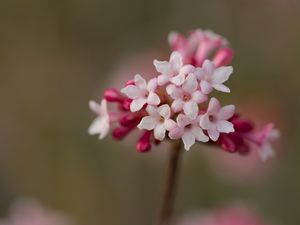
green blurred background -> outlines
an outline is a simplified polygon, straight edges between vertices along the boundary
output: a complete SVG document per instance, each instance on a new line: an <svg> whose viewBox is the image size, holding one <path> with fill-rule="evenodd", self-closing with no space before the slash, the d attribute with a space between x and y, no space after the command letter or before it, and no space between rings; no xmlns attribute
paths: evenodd
<svg viewBox="0 0 300 225"><path fill-rule="evenodd" d="M236 53L233 65L236 71L228 83L233 93L224 98L224 102L243 103L249 100L261 102L270 118L276 113L282 135L276 167L263 182L251 186L221 181L212 171L201 151L207 151L198 146L184 156L175 213L177 218L195 208L213 208L229 201L238 199L255 206L264 216L284 225L300 225L300 189L299 114L300 76L299 72L300 52L300 0L212 0L206 1L186 0L182 1L136 0L0 0L0 103L0 213L4 217L11 202L19 196L35 197L51 207L63 210L75 217L79 224L90 225L148 225L152 224L158 203L165 168L166 150L161 148L148 154L136 154L133 141L115 142L110 137L101 142L95 137L88 136L87 129L94 116L86 105L89 99L99 100L105 87L117 65L128 55L156 51L168 58L167 34L173 29L184 33L195 28L211 29L227 37ZM275 110L267 104L277 105Z"/></svg>

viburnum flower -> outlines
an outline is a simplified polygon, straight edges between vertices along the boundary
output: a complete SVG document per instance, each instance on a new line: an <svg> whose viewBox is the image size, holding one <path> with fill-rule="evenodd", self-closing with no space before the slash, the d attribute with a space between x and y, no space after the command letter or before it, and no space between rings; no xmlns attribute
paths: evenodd
<svg viewBox="0 0 300 225"><path fill-rule="evenodd" d="M199 117L195 119L191 119L191 118L183 114L179 114L177 118L177 126L176 126L170 131L169 135L172 140L181 138L184 144L185 150L189 150L191 146L195 143L196 140L200 142L208 142L209 140L208 136L205 135L201 127L199 127Z"/></svg>
<svg viewBox="0 0 300 225"><path fill-rule="evenodd" d="M220 133L229 133L234 132L234 128L232 123L228 121L233 115L235 110L235 106L231 105L225 106L221 108L220 103L216 98L211 98L207 110L205 114L201 116L200 121L200 125L203 129L207 130L209 136L213 141L217 141L220 135Z"/></svg>
<svg viewBox="0 0 300 225"><path fill-rule="evenodd" d="M120 91L114 88L105 89L101 105L91 102L91 108L98 116L89 129L90 134L100 134L100 139L107 135L108 129L112 128L112 136L118 140L124 139L128 134L137 129L141 131L135 146L138 152L147 152L154 146L167 141L172 143L169 165L169 170L161 212L158 225L169 224L176 172L182 141L185 149L189 150L195 143L205 143L221 147L224 151L245 155L251 150L250 146L254 144L259 154L264 160L273 154L270 143L276 136L273 126L267 125L262 131L258 131L253 124L243 119L235 111L235 105L229 105L221 107L221 103L214 96L214 90L229 94L230 89L223 83L229 79L233 71L232 66L227 66L231 63L234 54L226 39L210 31L203 31L199 29L191 32L188 38L176 33L169 34L169 42L172 50L169 61L152 61L158 74L153 74L153 78L145 80L140 74L135 75L133 80L128 80ZM113 108L107 108L107 104L117 106Z"/></svg>

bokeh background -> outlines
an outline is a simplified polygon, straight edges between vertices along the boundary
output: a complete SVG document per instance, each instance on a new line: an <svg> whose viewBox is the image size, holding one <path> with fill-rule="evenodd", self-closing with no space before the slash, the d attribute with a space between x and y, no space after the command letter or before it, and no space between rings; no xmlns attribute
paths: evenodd
<svg viewBox="0 0 300 225"><path fill-rule="evenodd" d="M253 206L265 217L277 224L300 225L300 154L299 150L300 120L299 88L300 82L299 66L300 58L300 0L211 0L207 1L189 0L143 0L1 0L0 5L0 169L0 215L5 216L12 201L22 196L34 197L51 207L64 211L73 216L79 224L90 225L151 225L158 206L165 168L166 148L153 149L148 155L135 153L133 140L129 138L124 142L115 142L110 137L100 142L96 137L88 136L87 129L94 116L88 108L87 102L91 99L100 100L105 87L111 83L114 75L129 77L135 68L151 67L153 58L167 59L169 52L167 37L169 31L174 30L185 33L194 28L212 29L228 38L236 54L233 64L235 71L229 82L232 92L222 100L227 103L235 103L249 115L262 116L265 121L274 120L282 133L276 160L271 160L272 168L263 178L256 179L251 169L253 182L242 176L225 178L236 171L223 168L224 173L215 171L220 164L211 157L218 157L220 151L203 148L199 145L184 155L175 212L176 218L192 210L213 208L228 202L237 200ZM114 81L117 87L122 84ZM215 151L211 156L209 151Z"/></svg>

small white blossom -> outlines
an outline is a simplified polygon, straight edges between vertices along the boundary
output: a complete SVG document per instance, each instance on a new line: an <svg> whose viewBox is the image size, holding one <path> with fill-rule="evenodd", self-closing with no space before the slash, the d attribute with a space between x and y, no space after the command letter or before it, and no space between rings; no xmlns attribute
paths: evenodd
<svg viewBox="0 0 300 225"><path fill-rule="evenodd" d="M144 116L138 126L139 129L154 130L154 135L155 139L162 141L165 137L165 133L173 128L176 124L171 118L170 120L171 115L171 111L169 105L165 104L159 107L151 106L147 106L146 111L148 112L149 116Z"/></svg>
<svg viewBox="0 0 300 225"><path fill-rule="evenodd" d="M155 78L149 81L147 85L146 80L142 78L141 75L137 74L134 79L134 85L128 85L120 91L124 94L129 98L134 100L130 103L130 108L131 112L135 112L140 110L145 104L152 105L157 105L160 103L160 99L158 95L155 93L157 86L157 79Z"/></svg>
<svg viewBox="0 0 300 225"><path fill-rule="evenodd" d="M99 134L99 139L103 139L108 133L110 128L109 117L109 115L107 109L107 103L105 99L102 99L100 106L97 102L93 101L90 101L89 104L90 109L97 115L96 119L93 121L88 130L88 133L91 135Z"/></svg>
<svg viewBox="0 0 300 225"><path fill-rule="evenodd" d="M234 128L232 123L228 121L233 115L235 110L235 106L233 105L228 105L221 108L220 103L216 98L211 98L207 110L205 114L201 116L200 121L200 125L203 129L207 130L209 136L213 141L217 141L219 137L220 133L229 133L234 132Z"/></svg>

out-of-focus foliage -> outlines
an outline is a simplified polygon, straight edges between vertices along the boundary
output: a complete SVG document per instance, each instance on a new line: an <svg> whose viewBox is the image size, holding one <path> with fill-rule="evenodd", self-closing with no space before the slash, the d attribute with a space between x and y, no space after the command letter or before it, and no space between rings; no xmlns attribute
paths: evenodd
<svg viewBox="0 0 300 225"><path fill-rule="evenodd" d="M53 207L66 211L77 219L79 224L94 225L104 224L113 225L152 224L158 203L165 164L165 148L160 148L144 155L136 153L130 139L126 144L114 142L108 139L100 142L95 138L87 135L87 129L93 117L87 106L88 99L101 99L101 92L118 65L129 55L147 52L158 52L158 57L168 54L167 35L170 30L185 32L194 28L209 28L227 37L237 53L233 65L235 70L230 83L235 95L230 95L224 100L232 103L259 100L259 106L263 105L271 119L275 116L275 122L283 132L277 160L272 171L263 182L253 185L239 185L235 182L231 183L218 178L208 165L207 158L200 152L217 150L194 147L184 158L182 168L176 211L178 217L191 209L213 207L232 199L241 199L254 205L267 217L276 220L279 224L290 225L300 224L300 183L299 120L300 106L299 102L300 20L300 2L295 0L215 0L205 1L187 0L183 1L97 0L29 0L1 0L0 5L0 106L0 205L1 215L5 216L12 200L19 196L33 196Z"/></svg>

